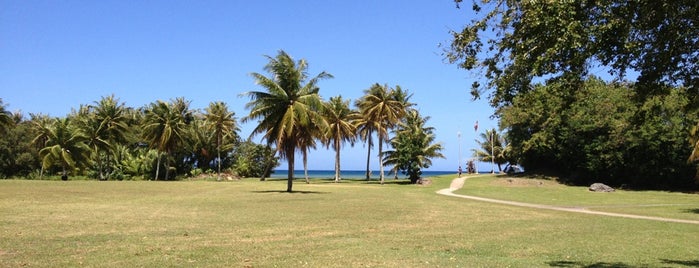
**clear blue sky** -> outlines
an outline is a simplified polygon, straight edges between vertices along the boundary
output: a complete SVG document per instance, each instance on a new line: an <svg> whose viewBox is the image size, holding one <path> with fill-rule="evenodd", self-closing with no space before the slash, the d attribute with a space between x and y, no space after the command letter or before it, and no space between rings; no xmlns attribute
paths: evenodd
<svg viewBox="0 0 699 268"><path fill-rule="evenodd" d="M452 0L261 1L31 1L0 0L0 95L9 110L63 116L81 104L90 104L112 93L128 106L140 107L154 101L183 97L192 101L192 109L202 109L212 101L225 101L240 119L248 113L243 106L250 100L238 96L243 92L259 89L249 74L253 72L264 73L265 55L275 56L278 50L284 50L296 59L305 58L309 63L309 73L313 75L325 70L336 77L319 83L324 99L338 95L355 100L374 83L398 85L414 94L412 100L423 115L432 117L428 124L435 127L437 140L443 143L445 159L436 159L430 170L456 170L459 156L459 140L456 133L461 132L462 159L467 158L475 146L474 121L480 121L479 132L497 125L490 117L493 112L485 100L471 101L469 93L471 82L482 79L475 73L471 73L444 62L439 44L449 44L449 29L459 29L471 19L467 8L457 9ZM360 142L353 147L347 146L342 153L342 169L365 169L366 147ZM309 155L309 169L333 169L334 154L322 147ZM241 125L241 135L247 138L253 128L252 123ZM372 169L378 169L375 149L372 153Z"/></svg>

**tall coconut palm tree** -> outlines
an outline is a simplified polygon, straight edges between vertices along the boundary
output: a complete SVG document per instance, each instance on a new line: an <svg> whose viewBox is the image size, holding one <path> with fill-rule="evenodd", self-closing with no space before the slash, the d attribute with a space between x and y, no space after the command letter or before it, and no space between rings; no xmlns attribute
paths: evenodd
<svg viewBox="0 0 699 268"><path fill-rule="evenodd" d="M129 128L127 123L128 119L125 104L120 102L114 95L111 95L106 97L102 97L101 100L90 107L92 112L90 119L92 123L98 126L96 134L104 143L105 146L98 148L106 152L106 166L107 172L111 172L112 166L110 159L110 157L114 151L116 145L125 141ZM100 166L100 174L102 175L103 172ZM99 160L99 152L96 151L97 155Z"/></svg>
<svg viewBox="0 0 699 268"><path fill-rule="evenodd" d="M169 155L182 141L184 137L183 133L186 129L185 117L187 113L182 109L170 103L164 102L160 100L151 104L145 111L143 130L144 139L148 142L150 148L157 149L159 152L156 170L155 179L158 179L162 153L166 154L166 166L167 166L165 178L169 180Z"/></svg>
<svg viewBox="0 0 699 268"><path fill-rule="evenodd" d="M62 119L56 119L48 129L46 147L40 150L39 154L42 160L42 166L44 169L57 164L62 167L62 178L67 179L69 169L73 169L84 166L89 158L90 148L84 142L85 137L79 132L75 130L71 124L71 118L66 118Z"/></svg>
<svg viewBox="0 0 699 268"><path fill-rule="evenodd" d="M343 100L341 96L331 97L329 101L325 103L325 107L323 115L328 124L328 128L326 132L324 142L329 148L330 144L335 152L335 182L339 182L341 179L340 173L341 169L340 162L340 152L342 144L346 142L350 142L353 145L357 137L357 126L355 125L356 121L360 116L356 111L351 110L349 106L350 100Z"/></svg>
<svg viewBox="0 0 699 268"><path fill-rule="evenodd" d="M379 175L381 184L384 184L384 168L382 148L383 142L388 140L388 131L395 126L406 113L407 98L400 99L396 97L396 91L390 88L386 85L382 86L377 83L373 85L365 91L365 95L358 99L356 103L360 113L364 119L369 122L373 122L372 131L376 131L378 142L378 154L380 173ZM402 100L406 100L404 103Z"/></svg>
<svg viewBox="0 0 699 268"><path fill-rule="evenodd" d="M269 62L264 68L270 75L269 77L258 73L251 74L259 86L263 87L267 91L254 91L243 93L251 100L245 105L251 112L241 120L247 122L253 120L259 120L251 136L261 133L269 145L275 145L280 157L286 159L288 164L287 193L292 191L294 172L294 154L305 134L324 121L318 112L322 106L322 101L318 93L319 89L317 85L318 80L332 77L329 73L323 72L309 79L307 73L308 63L303 59L295 61L285 51L280 51L276 57L266 56Z"/></svg>
<svg viewBox="0 0 699 268"><path fill-rule="evenodd" d="M217 180L221 180L220 174L221 172L221 164L222 160L221 155L221 148L224 138L235 134L233 133L239 130L236 122L235 113L229 110L225 102L218 102L211 102L206 109L206 113L204 115L205 120L208 124L209 128L214 134L216 139L217 161Z"/></svg>
<svg viewBox="0 0 699 268"><path fill-rule="evenodd" d="M36 114L30 113L30 122L33 133L35 133L35 136L32 141L33 146L39 150L40 150L47 146L48 140L50 136L51 131L50 129L53 121L48 115L42 114ZM42 164L40 174L40 179L43 179L44 167Z"/></svg>

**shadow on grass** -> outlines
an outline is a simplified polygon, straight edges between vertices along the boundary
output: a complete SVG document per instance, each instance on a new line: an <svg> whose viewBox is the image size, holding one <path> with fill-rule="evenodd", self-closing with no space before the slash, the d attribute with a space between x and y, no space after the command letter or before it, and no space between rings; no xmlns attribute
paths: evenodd
<svg viewBox="0 0 699 268"><path fill-rule="evenodd" d="M607 262L587 263L575 261L555 261L551 262L548 262L548 265L552 267L573 267L596 268L618 268L637 267L635 266L619 262Z"/></svg>
<svg viewBox="0 0 699 268"><path fill-rule="evenodd" d="M673 260L661 259L662 262L668 264L677 265L681 265L691 267L699 267L699 260Z"/></svg>
<svg viewBox="0 0 699 268"><path fill-rule="evenodd" d="M296 191L288 192L284 190L265 190L263 191L251 191L254 193L273 193L292 194L329 194L330 192L310 191Z"/></svg>
<svg viewBox="0 0 699 268"><path fill-rule="evenodd" d="M683 212L688 213L690 213L699 214L699 208L694 208L696 209L687 209L683 210Z"/></svg>

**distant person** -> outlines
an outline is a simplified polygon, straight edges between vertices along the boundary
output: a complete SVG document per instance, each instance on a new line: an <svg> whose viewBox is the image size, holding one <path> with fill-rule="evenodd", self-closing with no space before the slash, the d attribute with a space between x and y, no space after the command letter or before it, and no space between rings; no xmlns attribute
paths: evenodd
<svg viewBox="0 0 699 268"><path fill-rule="evenodd" d="M458 168L458 177L461 177L462 173L462 168L460 165Z"/></svg>

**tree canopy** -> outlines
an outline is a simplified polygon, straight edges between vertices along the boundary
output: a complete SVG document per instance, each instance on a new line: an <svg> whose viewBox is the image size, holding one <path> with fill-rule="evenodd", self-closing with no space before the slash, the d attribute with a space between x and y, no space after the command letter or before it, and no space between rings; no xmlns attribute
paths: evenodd
<svg viewBox="0 0 699 268"><path fill-rule="evenodd" d="M640 97L657 93L663 88L656 85L682 86L695 94L699 92L699 2L692 0L662 1L644 0L556 1L473 0L470 7L476 17L460 31L452 31L452 43L445 51L446 60L468 70L480 69L487 80L486 86L474 82L472 93L477 99L485 89L493 89L490 96L491 103L497 107L510 103L517 93L528 91L534 79L558 80L562 79L571 83L578 83L588 76L604 69L619 80L636 77L635 81L639 83ZM457 7L463 6L463 0L455 0Z"/></svg>

